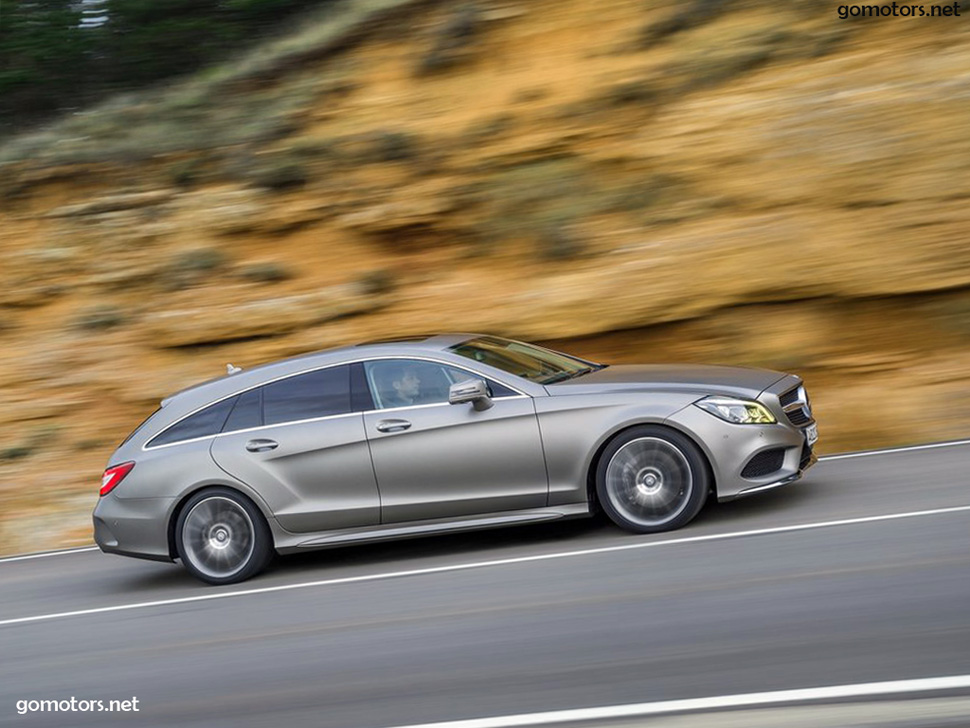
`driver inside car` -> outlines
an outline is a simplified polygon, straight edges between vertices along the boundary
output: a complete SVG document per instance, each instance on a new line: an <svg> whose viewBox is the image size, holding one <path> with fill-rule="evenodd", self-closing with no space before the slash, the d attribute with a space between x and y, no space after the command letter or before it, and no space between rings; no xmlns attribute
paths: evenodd
<svg viewBox="0 0 970 728"><path fill-rule="evenodd" d="M417 404L421 392L420 387L422 383L414 366L404 366L391 373L386 381L390 381L390 388L385 388L382 398L385 407L403 407Z"/></svg>

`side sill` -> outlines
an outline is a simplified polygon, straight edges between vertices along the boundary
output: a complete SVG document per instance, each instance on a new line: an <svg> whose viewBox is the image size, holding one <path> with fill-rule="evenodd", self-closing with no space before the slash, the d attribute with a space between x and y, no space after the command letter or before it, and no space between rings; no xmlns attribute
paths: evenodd
<svg viewBox="0 0 970 728"><path fill-rule="evenodd" d="M277 545L277 551L281 554L294 553L299 551L389 540L402 539L478 530L582 517L591 515L589 504L584 502L553 507L467 517L459 519L440 519L429 521L392 524L318 533L299 541Z"/></svg>

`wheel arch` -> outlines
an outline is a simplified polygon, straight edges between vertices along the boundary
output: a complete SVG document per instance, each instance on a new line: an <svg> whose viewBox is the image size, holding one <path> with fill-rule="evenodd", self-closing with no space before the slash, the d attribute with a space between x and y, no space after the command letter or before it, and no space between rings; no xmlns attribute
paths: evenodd
<svg viewBox="0 0 970 728"><path fill-rule="evenodd" d="M253 505L266 524L271 535L274 535L266 505L262 500L237 483L221 481L210 481L196 484L186 489L178 499L169 516L166 530L169 554L173 560L179 558L176 543L176 530L180 514L189 500L198 493L208 489L221 488L231 490Z"/></svg>
<svg viewBox="0 0 970 728"><path fill-rule="evenodd" d="M591 511L595 512L600 510L596 488L596 474L600 461L605 450L613 440L622 434L638 427L651 426L669 430L689 439L699 450L710 481L711 490L716 498L717 488L715 473L708 450L700 440L692 433L669 421L663 420L645 420L639 422L627 423L606 435L598 444L588 466L586 487L587 491L587 498Z"/></svg>

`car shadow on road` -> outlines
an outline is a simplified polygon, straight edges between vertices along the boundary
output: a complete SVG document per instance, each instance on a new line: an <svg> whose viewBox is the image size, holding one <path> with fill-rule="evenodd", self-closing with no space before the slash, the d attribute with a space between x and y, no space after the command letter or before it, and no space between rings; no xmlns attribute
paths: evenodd
<svg viewBox="0 0 970 728"><path fill-rule="evenodd" d="M533 546L553 546L582 549L584 541L597 535L610 533L613 529L604 519L596 518L570 520L547 524L522 525L457 534L437 535L418 538L342 547L286 556L278 559L273 568L274 572L294 572L311 568L319 573L321 566L326 568L371 565L381 565L391 569L400 568L405 561L409 568L422 568L442 557L448 557L450 564L458 557L471 561L509 558L534 552Z"/></svg>
<svg viewBox="0 0 970 728"><path fill-rule="evenodd" d="M777 524L777 517L804 510L808 503L816 501L820 495L802 480L791 485L732 501L719 503L712 498L694 521L684 531L686 536L692 525L728 525L749 528L769 528Z"/></svg>
<svg viewBox="0 0 970 728"><path fill-rule="evenodd" d="M799 509L818 496L809 489L803 488L797 483L785 488L732 502L718 503L712 498L694 521L681 530L648 536L634 536L613 525L601 513L590 519L567 520L546 524L535 524L472 532L344 547L287 556L277 560L272 570L275 576L289 579L302 572L312 572L315 578L326 578L328 570L336 576L347 567L380 566L390 570L405 568L434 567L445 556L451 564L457 559L472 561L509 558L550 551L567 551L623 544L628 538L670 538L672 533L687 538L702 525L704 533L709 533L712 527L726 531L750 528L769 528L780 520L782 515Z"/></svg>
<svg viewBox="0 0 970 728"><path fill-rule="evenodd" d="M781 489L726 503L718 503L712 498L693 522L681 530L648 536L631 535L612 524L602 513L590 518L500 528L456 534L448 534L311 551L277 558L264 575L246 583L246 587L266 587L303 580L324 580L361 574L361 566L369 573L427 568L459 562L489 561L541 553L578 550L623 544L633 538L665 538L709 534L711 530L728 531L771 527L780 521L784 515L801 510L820 495L810 487L801 481ZM124 591L140 593L162 593L197 587L220 590L239 588L235 585L224 587L204 587L178 565L144 564L135 577L126 570Z"/></svg>

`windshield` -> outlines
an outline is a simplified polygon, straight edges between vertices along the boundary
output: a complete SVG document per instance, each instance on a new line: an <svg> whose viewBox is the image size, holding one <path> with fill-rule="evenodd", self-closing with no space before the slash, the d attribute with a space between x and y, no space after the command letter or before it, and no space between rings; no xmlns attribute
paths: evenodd
<svg viewBox="0 0 970 728"><path fill-rule="evenodd" d="M542 384L547 384L562 381L594 371L605 366L586 361L558 352L525 343L493 337L478 337L451 347L452 351L462 356L497 368L514 375Z"/></svg>

